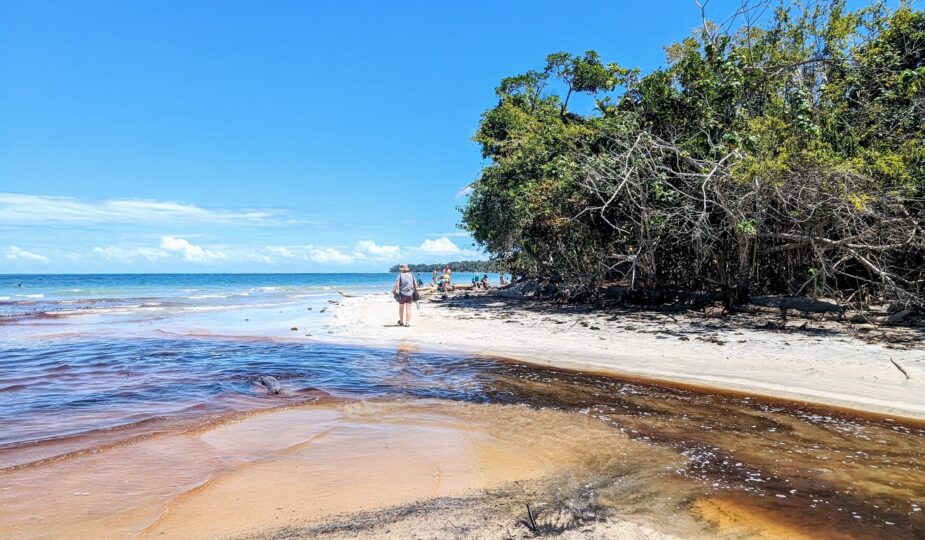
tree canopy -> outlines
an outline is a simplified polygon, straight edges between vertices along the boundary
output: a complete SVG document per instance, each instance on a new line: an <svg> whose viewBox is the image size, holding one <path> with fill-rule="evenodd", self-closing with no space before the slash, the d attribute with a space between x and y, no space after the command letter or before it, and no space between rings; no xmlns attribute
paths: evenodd
<svg viewBox="0 0 925 540"><path fill-rule="evenodd" d="M475 137L487 161L462 209L463 224L492 257L517 273L551 281L591 285L607 280L632 279L633 287L720 291L731 302L744 302L755 292L782 294L823 294L852 302L888 301L905 306L925 307L925 203L925 13L904 2L892 10L880 2L851 12L842 0L811 2L808 7L772 6L767 0L748 3L722 24L706 21L695 33L668 47L665 67L646 74L601 60L597 52L549 54L544 69L507 78L497 87L498 104L484 113ZM597 105L592 114L578 114L568 108L575 94L589 95Z"/></svg>

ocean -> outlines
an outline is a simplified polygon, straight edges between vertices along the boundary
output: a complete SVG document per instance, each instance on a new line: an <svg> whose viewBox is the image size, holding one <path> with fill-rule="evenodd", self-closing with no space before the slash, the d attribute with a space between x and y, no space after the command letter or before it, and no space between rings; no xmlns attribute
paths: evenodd
<svg viewBox="0 0 925 540"><path fill-rule="evenodd" d="M110 312L150 312L178 310L218 310L289 304L306 299L337 298L339 291L354 294L389 291L396 274L384 273L315 273L311 274L86 274L64 275L0 275L0 318L7 320L32 317L81 315ZM469 283L474 273L454 273L454 282ZM430 275L418 274L419 279L429 285ZM489 274L493 284L498 282L498 274Z"/></svg>

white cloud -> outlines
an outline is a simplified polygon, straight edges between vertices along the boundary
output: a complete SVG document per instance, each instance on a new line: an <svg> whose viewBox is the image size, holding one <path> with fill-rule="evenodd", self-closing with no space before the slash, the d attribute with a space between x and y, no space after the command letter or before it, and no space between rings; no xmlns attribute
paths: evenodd
<svg viewBox="0 0 925 540"><path fill-rule="evenodd" d="M394 258L399 256L401 252L400 246L395 245L377 245L374 241L364 240L356 242L355 250L362 253L378 258Z"/></svg>
<svg viewBox="0 0 925 540"><path fill-rule="evenodd" d="M275 255L280 256L286 258L295 258L296 254L292 252L289 248L280 246L267 246L266 250Z"/></svg>
<svg viewBox="0 0 925 540"><path fill-rule="evenodd" d="M160 247L165 251L181 255L183 259L192 262L209 262L215 260L225 260L230 259L228 255L219 251L209 250L195 244L191 244L188 240L171 236L162 236Z"/></svg>
<svg viewBox="0 0 925 540"><path fill-rule="evenodd" d="M447 237L444 236L434 240L425 239L417 249L422 252L427 254L446 255L460 253L462 250Z"/></svg>
<svg viewBox="0 0 925 540"><path fill-rule="evenodd" d="M356 253L350 254L344 253L338 249L331 247L323 248L311 246L307 246L308 253L307 258L312 261L320 263L349 264L358 259L364 258L362 254Z"/></svg>
<svg viewBox="0 0 925 540"><path fill-rule="evenodd" d="M160 249L143 247L131 248L124 248L116 246L110 246L106 247L93 247L93 253L98 254L109 260L114 260L129 263L138 258L143 258L152 261L159 260L167 257L166 253Z"/></svg>
<svg viewBox="0 0 925 540"><path fill-rule="evenodd" d="M192 243L185 239L172 236L162 236L158 247L124 247L120 246L94 247L92 251L108 260L130 263L138 259L145 259L149 261L155 261L167 259L173 255L179 256L184 260L196 263L206 263L221 260L228 260L232 258L226 252L213 249L208 249ZM249 260L260 260L266 262L273 262L269 258L251 255L245 258Z"/></svg>
<svg viewBox="0 0 925 540"><path fill-rule="evenodd" d="M279 217L271 210L244 210L208 209L191 204L143 199L111 199L100 201L84 201L69 197L20 194L0 192L0 223L47 223L51 222L92 224L107 223L218 223L253 224L273 222Z"/></svg>
<svg viewBox="0 0 925 540"><path fill-rule="evenodd" d="M418 246L380 245L371 240L359 240L353 246L333 245L268 245L262 246L231 244L218 244L202 245L191 242L189 235L177 236L163 235L157 245L115 245L107 247L93 247L93 254L109 260L128 263L140 260L153 261L164 261L178 258L191 263L210 263L223 262L272 264L303 261L323 265L343 266L354 265L373 268L381 265L385 262L431 262L435 260L460 260L464 258L483 258L484 254L477 251L460 248L446 236L434 239L426 239Z"/></svg>
<svg viewBox="0 0 925 540"><path fill-rule="evenodd" d="M352 249L335 246L297 245L279 246L264 246L264 251L275 257L286 259L303 260L325 264L331 264L344 265L362 261L370 262L379 260L394 259L402 252L399 246L379 245L369 240L359 240Z"/></svg>
<svg viewBox="0 0 925 540"><path fill-rule="evenodd" d="M14 245L9 247L6 253L6 258L12 260L22 260L42 262L49 262L48 258L44 256L22 249Z"/></svg>

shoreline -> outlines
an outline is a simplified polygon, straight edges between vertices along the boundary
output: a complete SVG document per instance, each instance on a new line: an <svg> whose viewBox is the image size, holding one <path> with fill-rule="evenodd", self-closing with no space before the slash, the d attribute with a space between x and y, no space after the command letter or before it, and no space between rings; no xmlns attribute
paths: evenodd
<svg viewBox="0 0 925 540"><path fill-rule="evenodd" d="M413 311L412 325L406 329L395 324L397 307L389 295L377 294L343 298L331 307L330 332L314 337L323 342L378 346L413 345L429 350L472 354L658 385L681 386L700 392L717 392L831 409L850 414L900 419L917 425L925 421L925 347L898 349L864 341L845 332L839 324L794 320L791 328L770 330L751 328L741 320L763 321L750 314L733 320L686 314L620 310L616 312L526 301L512 302L503 298L463 292L442 300L425 297ZM908 378L890 361L901 364Z"/></svg>

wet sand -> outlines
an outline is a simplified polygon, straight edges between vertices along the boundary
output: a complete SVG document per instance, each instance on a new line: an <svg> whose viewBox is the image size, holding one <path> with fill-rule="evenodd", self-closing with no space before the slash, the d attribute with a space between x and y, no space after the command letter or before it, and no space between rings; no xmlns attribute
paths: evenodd
<svg viewBox="0 0 925 540"><path fill-rule="evenodd" d="M682 459L671 453L645 447L599 422L558 411L425 400L309 405L253 414L205 430L157 436L47 464L0 472L0 517L4 538L126 538L301 537L325 533L334 536L348 531L337 520L351 522L352 534L363 532L359 517L364 511L380 517L367 522L365 535L387 535L389 511L404 508L392 525L396 533L404 527L437 537L448 529L434 517L449 509L469 516L470 525L493 537L518 530L517 515L531 502L537 512L547 502L552 478L561 497L565 488L597 475L602 468L656 481L678 467ZM660 538L643 525L612 518L605 530ZM701 535L703 527L690 517L675 531ZM489 517L480 512L490 505L497 511Z"/></svg>

